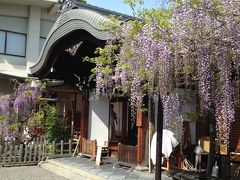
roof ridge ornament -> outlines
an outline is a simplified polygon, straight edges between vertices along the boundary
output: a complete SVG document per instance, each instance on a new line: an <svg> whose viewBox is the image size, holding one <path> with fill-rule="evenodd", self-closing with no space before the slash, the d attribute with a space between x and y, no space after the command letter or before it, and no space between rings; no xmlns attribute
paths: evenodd
<svg viewBox="0 0 240 180"><path fill-rule="evenodd" d="M77 8L76 4L71 1L73 0L58 0L58 2L60 5L58 12L58 14L61 14L69 10Z"/></svg>

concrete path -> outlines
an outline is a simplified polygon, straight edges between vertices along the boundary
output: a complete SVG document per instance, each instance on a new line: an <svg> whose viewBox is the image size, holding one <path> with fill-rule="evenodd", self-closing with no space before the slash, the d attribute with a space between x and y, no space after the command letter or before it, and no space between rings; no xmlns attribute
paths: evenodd
<svg viewBox="0 0 240 180"><path fill-rule="evenodd" d="M130 172L128 168L120 167L113 168L114 162L110 160L105 160L103 165L99 166L95 166L95 161L91 161L87 158L71 157L67 157L69 158L65 158L51 159L41 163L40 166L41 167L57 174L60 174L69 179L74 180L82 180L85 176L84 180L91 180L95 179L100 180L154 180L154 173L150 173L150 174L146 171L142 172L135 170L131 171ZM162 173L162 180L172 180L172 178L168 177L166 173Z"/></svg>
<svg viewBox="0 0 240 180"><path fill-rule="evenodd" d="M22 166L20 167L0 167L0 180L67 180L67 179L61 176L55 174L40 167L36 166Z"/></svg>

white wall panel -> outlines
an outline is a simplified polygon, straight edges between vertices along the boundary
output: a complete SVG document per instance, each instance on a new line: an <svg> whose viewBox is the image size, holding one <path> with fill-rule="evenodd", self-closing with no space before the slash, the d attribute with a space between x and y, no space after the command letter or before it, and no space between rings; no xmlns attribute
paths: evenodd
<svg viewBox="0 0 240 180"><path fill-rule="evenodd" d="M0 30L12 31L15 32L27 34L27 29L28 25L27 27L28 22L27 18L16 17L4 16L0 16Z"/></svg>
<svg viewBox="0 0 240 180"><path fill-rule="evenodd" d="M25 66L26 64L26 59L25 57L21 57L8 55L0 55L0 63L5 63L6 65L10 65L14 67L16 65Z"/></svg>
<svg viewBox="0 0 240 180"><path fill-rule="evenodd" d="M8 15L6 16L10 15L14 17L28 17L28 11L29 13L28 6L21 5L17 5L10 3L12 4L0 3L0 15Z"/></svg>
<svg viewBox="0 0 240 180"><path fill-rule="evenodd" d="M53 21L43 20L41 20L40 27L40 37L47 37L47 36L51 29L54 23Z"/></svg>
<svg viewBox="0 0 240 180"><path fill-rule="evenodd" d="M88 135L89 139L93 140L96 139L98 145L104 145L104 141L108 141L108 130L109 112L109 101L107 98L99 97L99 99L92 98L92 96L90 96L89 109L89 122Z"/></svg>

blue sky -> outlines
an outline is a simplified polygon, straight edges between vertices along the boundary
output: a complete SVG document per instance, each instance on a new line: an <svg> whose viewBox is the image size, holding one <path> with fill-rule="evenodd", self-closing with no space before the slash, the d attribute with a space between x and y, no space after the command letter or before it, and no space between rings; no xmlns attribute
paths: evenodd
<svg viewBox="0 0 240 180"><path fill-rule="evenodd" d="M132 11L130 7L127 5L123 3L123 0L87 0L87 3L93 5L107 9L109 9L118 12L130 15L132 15ZM144 4L143 7L146 8L155 8L159 7L159 1L161 0L144 0Z"/></svg>

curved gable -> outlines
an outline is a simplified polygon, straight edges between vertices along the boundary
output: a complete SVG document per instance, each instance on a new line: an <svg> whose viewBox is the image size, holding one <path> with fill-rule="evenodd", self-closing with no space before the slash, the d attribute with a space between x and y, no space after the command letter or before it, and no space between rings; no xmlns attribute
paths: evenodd
<svg viewBox="0 0 240 180"><path fill-rule="evenodd" d="M79 30L84 30L91 34L91 35L97 39L102 40L107 40L107 32L103 30L102 23L109 21L110 20L106 17L94 11L93 11L86 9L75 9L67 11L60 16L59 17L53 26L46 40L45 44L36 64L30 68L31 75L32 74L34 74L41 70L47 64L48 58L49 57L54 46L57 41L61 39L65 36L74 31Z"/></svg>

